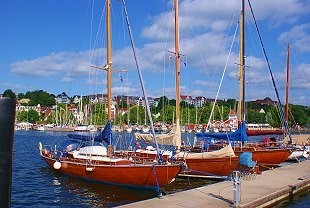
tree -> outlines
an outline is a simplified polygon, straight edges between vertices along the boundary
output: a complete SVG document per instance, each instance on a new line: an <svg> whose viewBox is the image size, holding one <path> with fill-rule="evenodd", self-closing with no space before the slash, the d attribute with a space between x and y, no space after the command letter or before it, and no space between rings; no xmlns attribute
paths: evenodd
<svg viewBox="0 0 310 208"><path fill-rule="evenodd" d="M264 113L260 113L254 110L250 109L249 108L246 115L246 119L248 123L265 123L265 115Z"/></svg>
<svg viewBox="0 0 310 208"><path fill-rule="evenodd" d="M295 124L297 124L301 126L307 126L307 123L309 126L310 120L309 113L307 116L307 112L306 110L303 106L297 105L290 105L292 117L293 117L290 122L290 123Z"/></svg>
<svg viewBox="0 0 310 208"><path fill-rule="evenodd" d="M29 104L31 106L37 106L39 103L42 106L52 106L56 104L55 97L52 95L42 90L38 90L34 91L29 91L25 94L25 98L26 98L30 99Z"/></svg>
<svg viewBox="0 0 310 208"><path fill-rule="evenodd" d="M157 106L157 112L158 112L162 109L169 103L169 99L165 96L162 96L160 99L160 100Z"/></svg>
<svg viewBox="0 0 310 208"><path fill-rule="evenodd" d="M17 120L20 122L24 122L37 123L35 122L39 121L40 117L37 111L33 110L34 109L30 109L27 111L21 111L17 116Z"/></svg>
<svg viewBox="0 0 310 208"><path fill-rule="evenodd" d="M25 96L25 94L23 93L18 93L17 98L19 99L23 99Z"/></svg>
<svg viewBox="0 0 310 208"><path fill-rule="evenodd" d="M16 96L14 92L10 89L8 89L4 91L3 96L4 97L12 98L16 98Z"/></svg>
<svg viewBox="0 0 310 208"><path fill-rule="evenodd" d="M281 123L278 111L277 106L273 106L273 107L269 109L266 115L266 122L270 124L273 127L277 127L277 128L281 127Z"/></svg>

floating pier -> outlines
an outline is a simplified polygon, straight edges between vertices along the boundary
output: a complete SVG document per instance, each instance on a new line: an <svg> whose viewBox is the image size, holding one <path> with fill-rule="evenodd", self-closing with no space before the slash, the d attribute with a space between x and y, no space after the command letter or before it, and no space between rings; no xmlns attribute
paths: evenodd
<svg viewBox="0 0 310 208"><path fill-rule="evenodd" d="M242 208L257 207L265 207L274 205L288 198L292 199L297 193L310 189L310 160L306 160L302 162L291 164L281 167L266 171L261 174L246 180L241 179L240 186L240 196L237 208L238 207ZM161 198L155 198L120 206L123 208L132 208L130 207L141 208L149 207L156 208L167 207L171 208L190 207L200 208L211 207L221 208L228 207L235 207L234 194L234 185L233 181L224 181L215 184L176 193L164 196Z"/></svg>

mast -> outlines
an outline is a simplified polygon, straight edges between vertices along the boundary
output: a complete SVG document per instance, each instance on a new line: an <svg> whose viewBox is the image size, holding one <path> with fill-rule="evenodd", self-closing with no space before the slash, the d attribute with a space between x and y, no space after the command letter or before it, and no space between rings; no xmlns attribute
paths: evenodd
<svg viewBox="0 0 310 208"><path fill-rule="evenodd" d="M238 114L238 121L244 121L245 119L245 55L244 48L245 50L244 43L244 0L242 0L242 8L240 14L240 41L239 64L239 95Z"/></svg>
<svg viewBox="0 0 310 208"><path fill-rule="evenodd" d="M107 61L106 65L107 69L107 90L108 108L108 122L111 122L111 113L112 95L112 90L111 71L112 64L111 57L111 25L110 4L110 0L107 0L106 3L106 34L107 38L106 42L107 48Z"/></svg>
<svg viewBox="0 0 310 208"><path fill-rule="evenodd" d="M174 0L175 18L174 16L175 22L175 66L176 74L175 72L176 92L176 131L177 135L179 142L177 143L181 143L181 135L178 135L180 130L180 58L179 39L179 11L178 0ZM177 146L177 149L181 148L179 147L181 146Z"/></svg>
<svg viewBox="0 0 310 208"><path fill-rule="evenodd" d="M288 123L289 117L289 104L288 100L289 90L289 77L290 61L290 46L288 43L287 50L287 67L286 82L286 100L285 111L285 115L287 123Z"/></svg>
<svg viewBox="0 0 310 208"><path fill-rule="evenodd" d="M107 89L108 109L108 121L106 125L108 125L108 128L111 129L112 127L111 122L112 118L111 114L112 94L112 90L111 71L112 64L111 53L111 12L110 7L111 5L110 0L107 0L106 3L106 33L107 57L107 62L105 68L107 71ZM108 152L108 156L111 157L113 156L112 134L111 132L111 130L108 136L109 140Z"/></svg>
<svg viewBox="0 0 310 208"><path fill-rule="evenodd" d="M174 0L175 14L175 55L176 57L175 62L176 78L175 76L176 84L176 121L177 125L179 125L180 113L180 60L179 41L179 29L178 10L178 0Z"/></svg>

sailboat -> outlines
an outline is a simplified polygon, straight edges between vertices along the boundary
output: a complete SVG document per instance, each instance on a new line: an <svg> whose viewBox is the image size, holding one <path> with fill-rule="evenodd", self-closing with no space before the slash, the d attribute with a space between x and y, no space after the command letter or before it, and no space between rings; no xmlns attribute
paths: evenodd
<svg viewBox="0 0 310 208"><path fill-rule="evenodd" d="M289 95L289 84L290 66L290 44L288 44L287 47L287 60L286 67L287 65L286 76L286 96L285 113L285 117L288 124L289 118L289 103L288 99ZM298 162L299 158L305 157L303 158L309 158L310 148L309 146L294 146L294 150L291 154L287 159L288 160L297 160Z"/></svg>
<svg viewBox="0 0 310 208"><path fill-rule="evenodd" d="M40 155L47 165L56 171L67 175L84 179L119 185L140 186L147 187L145 186L155 187L162 186L171 183L175 178L181 169L181 164L173 164L160 161L149 160L145 161L138 157L130 157L126 154L122 155L120 154L116 155L113 151L113 147L111 108L112 102L111 74L112 70L111 47L111 36L110 13L110 9L111 5L110 0L106 0L106 13L107 51L107 62L104 68L107 72L108 110L108 121L104 129L99 135L91 137L90 145L85 145L89 137L78 135L70 135L70 139L78 139L84 142L84 145L75 146L70 144L64 150L60 151L54 147L50 149L39 143L39 151ZM108 143L108 147L101 145L95 145L96 141L102 142L104 141ZM128 25L129 26L128 18L124 0L122 2Z"/></svg>
<svg viewBox="0 0 310 208"><path fill-rule="evenodd" d="M180 117L180 104L179 106L180 100L180 59L179 40L178 19L178 0L174 0L175 14L175 50L176 51L172 52L175 56L175 67L176 73L175 71L176 102L176 112L175 110L176 121L172 128L168 133L164 133L156 135L157 142L163 145L170 145L174 146L178 149L180 149L181 145L181 138ZM138 132L134 134L136 138L142 140L150 142L154 141L154 139L152 135L148 134L142 134Z"/></svg>
<svg viewBox="0 0 310 208"><path fill-rule="evenodd" d="M218 177L226 176L230 175L233 170L236 170L239 163L239 158L234 153L231 146L228 146L218 151L202 153L184 152L186 151L181 149L181 140L180 117L180 60L179 37L178 5L178 0L174 0L175 22L175 51L172 53L175 54L176 84L176 121L175 125L171 131L166 134L155 135L159 143L167 145L172 145L175 147L177 154L173 155L168 151L163 154L163 160L172 159L179 163L186 163L186 169L180 172L179 176L183 176L206 177ZM152 149L143 150L138 152L145 156L151 157L156 150ZM144 134L136 134L137 139L149 140L150 142L153 136L142 135Z"/></svg>
<svg viewBox="0 0 310 208"><path fill-rule="evenodd" d="M239 70L239 93L238 116L238 120L242 122L239 127L235 132L227 133L205 133L195 134L199 137L210 137L222 140L235 141L239 141L240 146L234 146L234 151L236 155L240 155L245 151L252 152L252 159L257 162L258 165L265 166L274 166L278 165L283 162L288 158L292 151L288 148L272 148L247 146L243 144L248 140L246 132L245 121L245 62L244 25L244 0L242 0L242 7L240 15L240 37Z"/></svg>

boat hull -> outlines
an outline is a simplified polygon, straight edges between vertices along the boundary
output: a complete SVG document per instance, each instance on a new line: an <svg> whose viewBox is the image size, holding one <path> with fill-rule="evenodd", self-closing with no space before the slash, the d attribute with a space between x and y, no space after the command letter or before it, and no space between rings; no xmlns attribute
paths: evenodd
<svg viewBox="0 0 310 208"><path fill-rule="evenodd" d="M100 164L86 165L86 163L82 161L76 161L68 159L62 160L60 161L61 165L60 169L55 169L54 166L56 159L51 158L44 155L41 156L47 164L50 167L56 171L66 175L68 175L88 180L107 183L122 185L139 186L156 186L158 181L159 186L165 185L171 183L177 175L181 169L181 166L177 164L173 165L155 165L147 164L149 165L137 164Z"/></svg>
<svg viewBox="0 0 310 208"><path fill-rule="evenodd" d="M267 165L278 165L284 162L291 154L291 150L289 149L263 149L247 148L243 148L242 151L235 149L235 154L238 155L242 154L242 153L247 151L252 152L252 160L256 162L258 163L256 164Z"/></svg>
<svg viewBox="0 0 310 208"><path fill-rule="evenodd" d="M266 129L268 130L254 129L247 129L246 132L247 136L252 136L267 135L282 135L283 133L283 131L274 129L275 130L270 130Z"/></svg>
<svg viewBox="0 0 310 208"><path fill-rule="evenodd" d="M239 157L226 157L222 158L198 158L181 160L185 162L187 166L187 170L180 172L180 174L194 175L199 176L229 176L233 171L238 169L239 165Z"/></svg>

